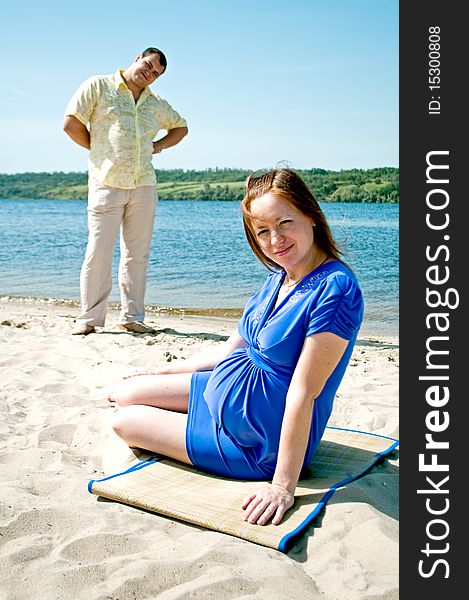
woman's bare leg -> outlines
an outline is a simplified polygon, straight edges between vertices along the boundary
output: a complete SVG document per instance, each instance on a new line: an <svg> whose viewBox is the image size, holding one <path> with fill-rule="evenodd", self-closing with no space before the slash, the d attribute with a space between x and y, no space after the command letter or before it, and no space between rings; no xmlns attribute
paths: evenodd
<svg viewBox="0 0 469 600"><path fill-rule="evenodd" d="M112 426L116 434L124 440L128 445L148 450L191 464L186 449L186 436L187 416L191 377L192 373L179 373L181 374L142 375L129 378L122 381L113 389L108 398L111 404L117 404L119 408L112 421Z"/></svg>
<svg viewBox="0 0 469 600"><path fill-rule="evenodd" d="M146 405L181 412L187 413L192 373L180 373L178 374L141 375L125 379L115 386L108 398L111 403L116 404L122 407L134 405Z"/></svg>
<svg viewBox="0 0 469 600"><path fill-rule="evenodd" d="M134 405L120 408L114 417L112 424L115 433L125 441L130 447L137 447L164 455L191 465L186 449L186 436L187 414L143 405Z"/></svg>

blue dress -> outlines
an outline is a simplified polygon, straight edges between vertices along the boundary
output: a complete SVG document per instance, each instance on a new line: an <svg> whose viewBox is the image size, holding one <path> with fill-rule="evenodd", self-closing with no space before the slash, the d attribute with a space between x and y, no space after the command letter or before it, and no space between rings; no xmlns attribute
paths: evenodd
<svg viewBox="0 0 469 600"><path fill-rule="evenodd" d="M310 273L274 308L279 289L285 277L284 270L270 274L262 288L248 300L238 326L238 332L247 344L244 348L236 349L212 370L193 373L191 383L186 434L186 448L191 462L199 469L219 475L242 479L271 479L275 469L287 391L306 337L321 332L331 332L349 341L343 356L314 403L311 429L303 466L308 464L319 443L332 410L334 397L350 358L363 315L363 298L355 275L340 261L334 260L319 267Z"/></svg>

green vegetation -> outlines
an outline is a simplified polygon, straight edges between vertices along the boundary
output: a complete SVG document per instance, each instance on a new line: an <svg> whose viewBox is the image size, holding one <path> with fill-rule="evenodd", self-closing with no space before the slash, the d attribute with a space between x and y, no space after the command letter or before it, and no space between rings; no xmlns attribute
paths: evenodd
<svg viewBox="0 0 469 600"><path fill-rule="evenodd" d="M364 170L360 169L330 171L318 168L298 171L308 184L319 201L391 203L399 202L399 168L384 167ZM159 197L163 200L232 200L239 201L243 198L244 182L251 171L242 169L217 168L202 170L188 170L178 169L157 171ZM54 173L40 173L0 174L0 198L11 199L85 199L87 195L87 172Z"/></svg>

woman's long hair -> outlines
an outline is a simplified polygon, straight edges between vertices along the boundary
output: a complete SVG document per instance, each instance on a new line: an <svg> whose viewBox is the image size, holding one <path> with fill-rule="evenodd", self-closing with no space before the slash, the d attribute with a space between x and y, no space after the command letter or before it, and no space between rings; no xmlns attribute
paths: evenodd
<svg viewBox="0 0 469 600"><path fill-rule="evenodd" d="M270 270L277 270L282 267L263 253L252 226L252 215L250 211L251 204L254 199L267 193L271 192L286 200L303 214L311 218L315 225L315 232L314 239L317 246L331 258L342 260L343 253L338 247L333 237L325 216L313 195L301 177L291 169L285 168L279 168L264 173L254 172L248 177L245 183L245 194L241 204L244 228L247 240L257 258Z"/></svg>

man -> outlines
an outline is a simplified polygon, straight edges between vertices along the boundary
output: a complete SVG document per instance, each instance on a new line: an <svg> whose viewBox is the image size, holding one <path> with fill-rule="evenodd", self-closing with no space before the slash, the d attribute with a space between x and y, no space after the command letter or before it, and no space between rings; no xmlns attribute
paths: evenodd
<svg viewBox="0 0 469 600"><path fill-rule="evenodd" d="M120 226L120 250L119 281L122 308L119 320L119 326L131 332L142 333L153 331L144 322L144 297L146 286L148 260L157 198L155 173L152 164L152 155L178 144L188 133L186 122L165 100L151 92L148 88L166 71L167 59L161 50L151 47L143 51L128 68L111 75L91 77L82 84L69 102L65 114L63 128L73 141L89 150L88 215L88 242L80 277L80 286L82 311L76 322L74 335L95 333L95 327L104 325L108 300L112 286L112 262L115 243ZM166 136L154 141L160 129L166 130Z"/></svg>

